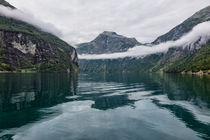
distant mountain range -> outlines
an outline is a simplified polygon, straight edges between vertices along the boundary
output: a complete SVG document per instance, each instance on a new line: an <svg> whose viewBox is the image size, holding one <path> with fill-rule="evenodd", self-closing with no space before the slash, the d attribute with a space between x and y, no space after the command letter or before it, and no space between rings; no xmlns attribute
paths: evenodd
<svg viewBox="0 0 210 140"><path fill-rule="evenodd" d="M57 37L49 33L43 31L29 24L19 20L11 18L6 17L0 14L0 71L25 72L64 72L76 70L78 66L78 59L76 51L73 47L68 44ZM0 4L7 7L13 9L17 9L4 0L0 0Z"/></svg>
<svg viewBox="0 0 210 140"><path fill-rule="evenodd" d="M126 51L130 48L132 48L137 45L142 45L134 38L128 38L124 36L118 34L114 32L104 31L104 32L97 36L93 41L86 43L78 44L77 52L80 54L100 54L109 53L122 52Z"/></svg>
<svg viewBox="0 0 210 140"><path fill-rule="evenodd" d="M80 60L80 67L81 71L97 72L112 71L148 71L159 72L182 73L210 73L210 40L204 45L194 44L188 47L182 48L183 47L175 48L170 48L167 53L162 53L154 54L147 56L143 58L129 58L110 60ZM79 54L95 54L110 53L127 51L128 49L133 47L137 45L142 45L136 39L132 39L121 36L113 32L105 32L100 34L96 39L88 43L79 44L77 50ZM199 24L210 20L210 5L196 13L181 24L177 26L167 33L159 37L153 42L150 44L156 45L164 42L171 41L175 41L179 39L185 35L185 34L190 32L195 26Z"/></svg>

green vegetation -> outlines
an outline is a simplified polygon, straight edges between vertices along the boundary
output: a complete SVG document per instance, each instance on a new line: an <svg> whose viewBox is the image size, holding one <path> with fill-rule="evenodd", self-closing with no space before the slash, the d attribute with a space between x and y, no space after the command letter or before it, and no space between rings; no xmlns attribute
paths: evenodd
<svg viewBox="0 0 210 140"><path fill-rule="evenodd" d="M57 37L49 33L42 31L42 30L22 21L2 16L0 16L0 30L2 33L0 39L0 71L7 71L24 72L39 71L44 72L61 71L63 72L73 68L73 63L70 58L70 54L74 51L74 48L68 44ZM39 53L34 56L30 55L21 53L16 50L11 50L11 44L13 40L18 40L25 44L30 41L34 44L36 44L36 49ZM7 6L11 8L15 8L4 0L0 0L0 4ZM21 33L23 37L18 39L17 35Z"/></svg>
<svg viewBox="0 0 210 140"><path fill-rule="evenodd" d="M39 29L27 23L17 20L11 18L3 17L5 16L0 16L0 30L5 31L15 32L22 33L29 35L30 35L31 39L35 41L40 40L42 40L46 42L47 43L51 44L53 46L59 47L65 50L70 48L69 45L57 37L49 33L42 31Z"/></svg>
<svg viewBox="0 0 210 140"><path fill-rule="evenodd" d="M104 60L80 60L80 71L91 73L96 73L105 72L109 73L124 72L149 72L152 67L157 64L157 63L161 57L161 55L153 55L143 58L126 58L122 59Z"/></svg>
<svg viewBox="0 0 210 140"><path fill-rule="evenodd" d="M184 58L177 61L173 64L164 70L167 72L177 73L184 72L197 72L201 71L205 72L209 72L210 68L210 43L209 43L203 47L195 53L193 55L187 56Z"/></svg>

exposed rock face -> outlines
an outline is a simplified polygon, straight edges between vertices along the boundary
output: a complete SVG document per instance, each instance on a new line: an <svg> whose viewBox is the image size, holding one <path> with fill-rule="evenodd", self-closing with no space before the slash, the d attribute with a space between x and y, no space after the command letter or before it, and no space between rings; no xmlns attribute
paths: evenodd
<svg viewBox="0 0 210 140"><path fill-rule="evenodd" d="M186 20L181 24L177 26L171 30L167 33L157 38L153 43L154 44L158 44L162 42L178 40L179 39L185 34L191 30L192 30L193 27L201 23L206 21L210 21L210 6L207 7L199 11L192 16Z"/></svg>
<svg viewBox="0 0 210 140"><path fill-rule="evenodd" d="M73 63L74 64L78 66L79 62L78 56L76 50L77 49L72 49L71 53L70 51L71 60Z"/></svg>
<svg viewBox="0 0 210 140"><path fill-rule="evenodd" d="M78 53L81 54L101 54L106 53L123 52L128 50L128 49L141 44L134 38L128 38L118 34L114 32L110 32L106 31L101 34L95 39L92 41L88 43L79 44L77 50Z"/></svg>
<svg viewBox="0 0 210 140"><path fill-rule="evenodd" d="M68 72L73 71L78 69L78 59L76 50L71 46L57 37L49 33L43 31L27 23L12 18L8 18L0 15L0 71L9 71L22 72L20 71L26 72L30 71L37 72ZM7 2L3 0L0 0L0 5L1 5L15 9L15 7L11 5Z"/></svg>
<svg viewBox="0 0 210 140"><path fill-rule="evenodd" d="M36 51L36 44L34 44L30 41L26 44L17 43L15 40L14 42L12 42L13 47L17 49L23 53L25 54L29 53L30 54L35 55Z"/></svg>
<svg viewBox="0 0 210 140"><path fill-rule="evenodd" d="M22 33L4 31L0 31L0 70L3 71L20 71L25 69L29 69L31 71L64 71L62 72L68 71L72 69L74 65L78 66L78 61L77 54L75 49L69 46L69 49L66 49L65 51L61 48L57 48L46 42L42 40L33 39L33 36Z"/></svg>

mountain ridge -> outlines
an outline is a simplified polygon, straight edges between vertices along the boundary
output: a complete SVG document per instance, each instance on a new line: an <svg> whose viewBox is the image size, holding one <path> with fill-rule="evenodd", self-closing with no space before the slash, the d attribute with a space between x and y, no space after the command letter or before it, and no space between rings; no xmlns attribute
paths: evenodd
<svg viewBox="0 0 210 140"><path fill-rule="evenodd" d="M120 52L124 52L128 50L128 49L133 47L137 45L141 45L140 41L139 43L135 38L129 38L122 35L120 35L115 32L108 31L104 31L104 32L100 34L93 40L91 42L78 44L77 46L78 46L77 50L79 54L100 54L107 53Z"/></svg>
<svg viewBox="0 0 210 140"><path fill-rule="evenodd" d="M76 70L78 66L78 59L76 50L71 46L67 43L55 36L49 33L43 31L37 28L30 24L16 19L10 18L0 15L0 71L24 72L56 72L58 71L63 72L67 72ZM7 1L1 0L5 6L10 7L8 3L4 3Z"/></svg>
<svg viewBox="0 0 210 140"><path fill-rule="evenodd" d="M200 23L207 21L210 21L210 6L208 6L203 9L202 9L194 14L183 22L177 26L175 27L165 34L160 36L151 43L154 44L158 44L164 42L171 41L175 41L179 39L185 34L191 30L192 30L192 28Z"/></svg>
<svg viewBox="0 0 210 140"><path fill-rule="evenodd" d="M7 7L9 7L13 9L17 9L15 7L6 1L4 0L0 0L0 5Z"/></svg>

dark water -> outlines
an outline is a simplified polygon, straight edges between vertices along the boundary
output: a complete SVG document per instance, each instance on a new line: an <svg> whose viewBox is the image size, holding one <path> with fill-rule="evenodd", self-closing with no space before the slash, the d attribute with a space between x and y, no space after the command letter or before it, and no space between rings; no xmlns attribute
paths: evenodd
<svg viewBox="0 0 210 140"><path fill-rule="evenodd" d="M7 140L7 139L24 140L189 140L210 139L210 77L206 76L143 74L71 74L48 74L0 74L0 139Z"/></svg>

